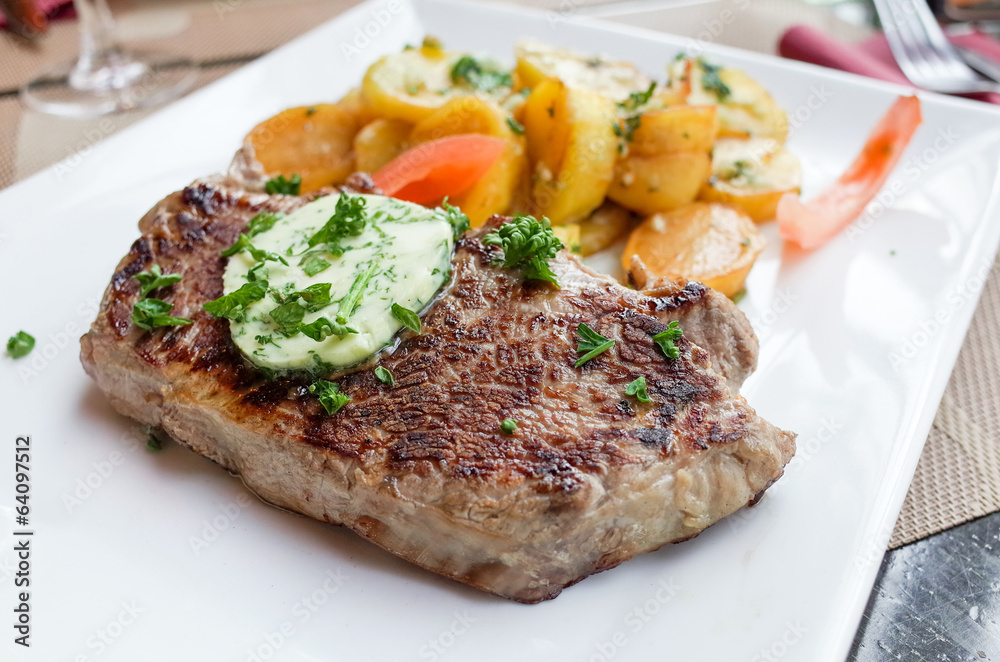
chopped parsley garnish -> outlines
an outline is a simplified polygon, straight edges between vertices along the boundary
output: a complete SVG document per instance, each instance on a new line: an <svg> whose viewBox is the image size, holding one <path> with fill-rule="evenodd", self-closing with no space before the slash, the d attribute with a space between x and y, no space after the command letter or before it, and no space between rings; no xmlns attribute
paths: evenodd
<svg viewBox="0 0 1000 662"><path fill-rule="evenodd" d="M367 222L365 207L367 202L360 196L352 197L342 192L337 201L334 213L326 223L308 241L308 247L322 246L324 250L334 255L341 255L346 251L340 244L341 240L347 237L361 235Z"/></svg>
<svg viewBox="0 0 1000 662"><path fill-rule="evenodd" d="M501 422L500 428L502 432L509 435L513 434L517 427L517 423L514 419L506 418Z"/></svg>
<svg viewBox="0 0 1000 662"><path fill-rule="evenodd" d="M512 117L508 116L506 119L507 124L513 133L517 135L523 135L525 132L525 127Z"/></svg>
<svg viewBox="0 0 1000 662"><path fill-rule="evenodd" d="M268 290L268 281L260 280L244 284L238 289L215 300L207 302L203 305L204 309L215 317L229 319L235 321L244 321L246 308L251 304L264 298Z"/></svg>
<svg viewBox="0 0 1000 662"><path fill-rule="evenodd" d="M154 452L160 452L163 448L162 442L155 436L152 434L147 435L147 442L146 447L147 451Z"/></svg>
<svg viewBox="0 0 1000 662"><path fill-rule="evenodd" d="M192 323L192 320L169 315L174 305L161 299L145 298L137 301L133 307L132 322L137 326L147 330L151 330L156 327L188 325Z"/></svg>
<svg viewBox="0 0 1000 662"><path fill-rule="evenodd" d="M611 348L615 344L615 340L604 337L596 332L583 322L578 326L577 333L579 337L577 348L577 352L582 354L575 363L573 367L580 367L597 356Z"/></svg>
<svg viewBox="0 0 1000 662"><path fill-rule="evenodd" d="M300 298L306 305L306 309L311 312L317 311L331 304L331 297L330 293L331 287L331 283L317 283L295 292L290 296Z"/></svg>
<svg viewBox="0 0 1000 662"><path fill-rule="evenodd" d="M340 302L337 315L337 322L340 324L346 324L348 320L354 313L358 307L362 296L369 282L378 269L378 263L372 262L365 271L361 272L355 279L347 294Z"/></svg>
<svg viewBox="0 0 1000 662"><path fill-rule="evenodd" d="M265 192L269 194L299 195L301 186L301 178L297 173L290 176L292 177L286 179L284 175L280 175L267 181L265 185Z"/></svg>
<svg viewBox="0 0 1000 662"><path fill-rule="evenodd" d="M246 233L249 237L253 237L272 228L276 222L282 218L285 214L273 212L261 212L252 218L247 225Z"/></svg>
<svg viewBox="0 0 1000 662"><path fill-rule="evenodd" d="M261 346L269 344L273 345L280 348L280 346L274 340L272 335L258 335L254 338Z"/></svg>
<svg viewBox="0 0 1000 662"><path fill-rule="evenodd" d="M463 85L467 85L475 89L486 92L490 92L502 87L510 88L514 85L510 72L499 71L493 63L480 61L470 56L462 56L455 64L450 72L450 76L453 83Z"/></svg>
<svg viewBox="0 0 1000 662"><path fill-rule="evenodd" d="M540 221L530 216L519 216L484 236L483 244L501 246L503 250L503 257L493 259L493 263L508 268L520 268L526 280L547 280L558 288L559 284L548 263L564 245L553 233L548 219L544 218Z"/></svg>
<svg viewBox="0 0 1000 662"><path fill-rule="evenodd" d="M677 321L673 321L668 324L667 329L653 336L653 340L661 349L666 357L670 359L675 359L679 357L680 353L674 342L682 336L683 330Z"/></svg>
<svg viewBox="0 0 1000 662"><path fill-rule="evenodd" d="M395 384L394 376L389 370L381 366L377 366L374 371L375 376L379 381L388 385L393 388Z"/></svg>
<svg viewBox="0 0 1000 662"><path fill-rule="evenodd" d="M640 92L632 92L627 99L617 104L618 108L625 112L629 113L641 110L651 99L656 86L656 82L651 82L647 90Z"/></svg>
<svg viewBox="0 0 1000 662"><path fill-rule="evenodd" d="M703 72L701 83L703 88L707 91L714 92L719 101L726 101L731 94L731 90L722 79L720 74L721 67L707 62L703 59L699 58L698 63Z"/></svg>
<svg viewBox="0 0 1000 662"><path fill-rule="evenodd" d="M250 254L253 260L257 262L273 261L288 265L287 261L282 257L275 253L255 248L250 241L250 237L246 234L241 234L239 238L233 245L221 252L222 257L228 257L246 251Z"/></svg>
<svg viewBox="0 0 1000 662"><path fill-rule="evenodd" d="M637 400L641 402L651 402L647 390L647 385L645 376L641 376L637 378L627 386L625 391L627 395L636 397Z"/></svg>
<svg viewBox="0 0 1000 662"><path fill-rule="evenodd" d="M310 277L317 275L331 266L330 262L316 255L312 255L311 257L307 258L301 266L306 275Z"/></svg>
<svg viewBox="0 0 1000 662"><path fill-rule="evenodd" d="M393 302L391 309L392 316L407 328L417 333L421 333L421 322L419 316L412 311Z"/></svg>
<svg viewBox="0 0 1000 662"><path fill-rule="evenodd" d="M634 133L641 125L641 115L645 107L651 99L656 86L656 82L652 82L646 91L631 93L627 99L616 104L622 120L621 124L616 122L612 126L615 135L630 143L633 139ZM619 144L619 151L624 151L624 147Z"/></svg>
<svg viewBox="0 0 1000 662"><path fill-rule="evenodd" d="M272 321L278 326L281 333L287 337L293 336L300 330L300 326L306 310L295 298L276 307L270 311L269 315Z"/></svg>
<svg viewBox="0 0 1000 662"><path fill-rule="evenodd" d="M35 345L35 338L26 332L22 330L9 338L6 345L6 351L9 356L15 359L22 358L31 352Z"/></svg>
<svg viewBox="0 0 1000 662"><path fill-rule="evenodd" d="M747 293L746 287L745 287L732 296L732 301L737 304L744 299Z"/></svg>
<svg viewBox="0 0 1000 662"><path fill-rule="evenodd" d="M248 281L252 282L263 281L268 281L269 273L265 262L260 262L252 267L248 272L246 277Z"/></svg>
<svg viewBox="0 0 1000 662"><path fill-rule="evenodd" d="M311 384L309 388L310 393L317 395L320 403L329 415L333 415L349 402L351 398L339 390L339 384L320 379Z"/></svg>
<svg viewBox="0 0 1000 662"><path fill-rule="evenodd" d="M347 326L333 322L323 316L312 323L299 326L298 330L308 337L318 342L325 340L329 336L334 335L341 338L351 334L358 334L357 330Z"/></svg>
<svg viewBox="0 0 1000 662"><path fill-rule="evenodd" d="M449 204L446 197L442 204L442 212L453 228L453 236L456 240L470 229L470 221L467 215L457 207Z"/></svg>
<svg viewBox="0 0 1000 662"><path fill-rule="evenodd" d="M183 275L178 273L172 274L162 274L159 264L153 264L148 272L141 272L132 276L140 283L140 298L144 298L152 291L158 288L168 286L180 281Z"/></svg>

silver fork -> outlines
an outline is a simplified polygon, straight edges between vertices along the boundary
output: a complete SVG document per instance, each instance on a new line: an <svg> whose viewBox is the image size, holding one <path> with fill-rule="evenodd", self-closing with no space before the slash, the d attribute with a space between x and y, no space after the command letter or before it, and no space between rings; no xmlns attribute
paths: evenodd
<svg viewBox="0 0 1000 662"><path fill-rule="evenodd" d="M983 79L965 63L957 51L947 39L924 0L874 0L875 7L891 50L902 71L911 82L924 89L945 93L1000 92L1000 84Z"/></svg>

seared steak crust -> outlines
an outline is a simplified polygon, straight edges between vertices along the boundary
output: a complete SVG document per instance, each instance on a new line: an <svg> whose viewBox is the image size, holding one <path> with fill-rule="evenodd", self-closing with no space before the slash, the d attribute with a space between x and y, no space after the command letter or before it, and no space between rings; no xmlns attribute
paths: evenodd
<svg viewBox="0 0 1000 662"><path fill-rule="evenodd" d="M222 295L223 249L231 245L250 218L260 211L291 211L307 199L251 193L224 180L204 180L166 198L140 221L141 234L113 276L97 320L81 341L83 366L121 412L164 431L241 476L263 499L317 518L344 525L414 563L488 591L525 602L549 599L580 579L669 542L690 538L718 519L755 500L778 477L794 451L793 436L763 421L735 391L756 362L756 342L743 315L726 299L696 283L660 283L653 291L633 291L589 270L565 252L552 262L562 290L491 265L497 249L484 246L481 237L502 218L458 241L451 280L423 318L421 335L405 332L394 351L377 360L396 377L393 389L374 378L374 363L335 377L352 401L331 417L308 392L308 376L266 379L242 357L230 339L228 323L203 312L201 304ZM129 321L139 284L132 277L155 262L167 273L183 273L183 281L155 294L175 305L172 314L191 318L194 324L145 332ZM580 322L617 341L614 347L581 367L573 368ZM651 339L675 318L685 327L678 360L667 360ZM625 395L625 386L644 374L652 402L642 403ZM510 436L499 429L505 417L519 424Z"/></svg>

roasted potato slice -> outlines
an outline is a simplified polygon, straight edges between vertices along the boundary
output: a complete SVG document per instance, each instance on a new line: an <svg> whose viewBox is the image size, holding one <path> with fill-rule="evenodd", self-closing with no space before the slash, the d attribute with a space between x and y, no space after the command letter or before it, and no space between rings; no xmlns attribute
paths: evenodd
<svg viewBox="0 0 1000 662"><path fill-rule="evenodd" d="M617 140L612 130L616 117L615 103L598 93L570 88L560 81L548 78L531 92L522 113L531 165L532 187L531 205L533 214L547 216L554 225L580 220L588 215L602 203L610 185L617 156Z"/></svg>
<svg viewBox="0 0 1000 662"><path fill-rule="evenodd" d="M300 191L304 193L342 182L354 169L353 140L359 128L355 117L336 104L316 104L286 110L254 127L246 137L245 142L253 146L257 158L269 176L299 174L302 181Z"/></svg>
<svg viewBox="0 0 1000 662"><path fill-rule="evenodd" d="M567 250L575 254L581 254L581 228L579 223L571 223L558 226L553 228L553 234L562 241Z"/></svg>
<svg viewBox="0 0 1000 662"><path fill-rule="evenodd" d="M632 132L632 137L628 144L628 153L643 156L654 156L674 152L711 152L717 136L716 109L715 105L695 106L682 105L671 107L649 110L641 114L638 127Z"/></svg>
<svg viewBox="0 0 1000 662"><path fill-rule="evenodd" d="M675 152L649 156L631 154L618 162L615 168L613 181L607 192L609 198L623 206L644 215L662 211L667 211L693 201L711 173L711 158L707 152Z"/></svg>
<svg viewBox="0 0 1000 662"><path fill-rule="evenodd" d="M745 279L765 244L761 235L751 218L737 207L718 203L692 203L670 212L651 215L632 232L622 258L623 266L627 273L632 267L632 255L638 256L652 275L674 279L681 278L698 281L731 297L743 289Z"/></svg>
<svg viewBox="0 0 1000 662"><path fill-rule="evenodd" d="M788 116L764 87L742 70L713 65L702 59L681 58L672 62L668 68L670 79L670 90L683 95L689 105L702 105L717 104L719 132L720 137L754 137L771 138L783 144L788 133Z"/></svg>
<svg viewBox="0 0 1000 662"><path fill-rule="evenodd" d="M448 136L475 133L502 138L508 145L498 160L472 188L448 201L459 207L469 217L473 227L481 226L491 215L502 213L509 209L515 192L528 167L524 135L515 134L509 121L510 115L495 103L481 97L468 95L453 98L414 127L409 137L409 144L414 145Z"/></svg>
<svg viewBox="0 0 1000 662"><path fill-rule="evenodd" d="M632 215L628 210L611 201L606 201L588 217L579 222L579 253L585 257L594 254L611 246L628 231L631 224Z"/></svg>
<svg viewBox="0 0 1000 662"><path fill-rule="evenodd" d="M740 139L729 138L719 140L716 144L713 156L713 174L699 193L700 200L733 204L739 206L757 223L775 218L777 205L782 196L787 193L799 193L801 184L801 166L798 159L772 139Z"/></svg>
<svg viewBox="0 0 1000 662"><path fill-rule="evenodd" d="M548 79L560 80L571 88L587 90L601 94L614 101L626 99L630 93L647 89L651 80L632 63L579 52L571 49L558 47L525 38L515 45L517 86L533 88Z"/></svg>
<svg viewBox="0 0 1000 662"><path fill-rule="evenodd" d="M379 116L417 123L424 119L455 97L474 94L500 102L510 94L510 80L508 75L506 84L487 85L476 87L456 83L453 77L456 65L463 59L481 64L462 53L444 50L434 42L425 42L424 46L383 57L368 68L362 83L362 93L366 105Z"/></svg>
<svg viewBox="0 0 1000 662"><path fill-rule="evenodd" d="M375 172L406 150L413 125L401 120L380 118L372 121L364 126L354 138L354 146L356 170L371 173Z"/></svg>
<svg viewBox="0 0 1000 662"><path fill-rule="evenodd" d="M358 126L364 126L368 124L377 117L366 104L360 87L353 88L338 101L336 105L354 117Z"/></svg>

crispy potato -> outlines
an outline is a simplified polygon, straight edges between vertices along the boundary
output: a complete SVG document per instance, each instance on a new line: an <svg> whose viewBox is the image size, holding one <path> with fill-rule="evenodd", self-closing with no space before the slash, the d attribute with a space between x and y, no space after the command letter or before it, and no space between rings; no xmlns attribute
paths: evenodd
<svg viewBox="0 0 1000 662"><path fill-rule="evenodd" d="M575 254L581 254L581 228L579 223L571 223L558 226L553 228L553 234L562 241L567 250Z"/></svg>
<svg viewBox="0 0 1000 662"><path fill-rule="evenodd" d="M474 133L498 137L507 141L507 147L499 159L471 189L448 201L459 207L469 217L473 227L481 226L491 215L505 212L510 208L514 194L527 168L525 137L514 133L508 121L509 115L494 102L475 96L454 97L414 127L409 137L409 143L413 145L453 135Z"/></svg>
<svg viewBox="0 0 1000 662"><path fill-rule="evenodd" d="M711 65L700 59L682 58L671 63L668 69L670 76L670 89L677 93L686 94L685 99L689 105L718 104L719 137L752 137L771 138L783 144L787 138L788 128L787 114L758 82L741 70Z"/></svg>
<svg viewBox="0 0 1000 662"><path fill-rule="evenodd" d="M354 87L337 102L336 105L354 117L358 126L364 126L368 124L377 117L366 104L360 87Z"/></svg>
<svg viewBox="0 0 1000 662"><path fill-rule="evenodd" d="M653 214L633 231L622 255L622 264L627 272L632 268L632 255L638 255L651 274L665 278L696 280L731 297L741 290L753 264L764 247L764 240L753 221L737 207L717 203L695 202L665 214Z"/></svg>
<svg viewBox="0 0 1000 662"><path fill-rule="evenodd" d="M799 193L801 184L801 167L797 158L772 139L738 139L728 138L717 141L713 157L713 175L698 194L700 200L733 204L739 206L757 223L775 218L778 202L785 193Z"/></svg>
<svg viewBox="0 0 1000 662"><path fill-rule="evenodd" d="M668 211L693 201L711 173L711 159L707 152L675 152L651 156L630 154L616 165L613 181L607 193L608 198L627 208L642 214L650 214L660 211Z"/></svg>
<svg viewBox="0 0 1000 662"><path fill-rule="evenodd" d="M253 146L257 158L263 166L266 173L273 176L298 174L302 180L300 192L304 193L341 182L354 170L353 139L359 128L354 116L335 104L318 104L286 110L256 126L245 138L245 142Z"/></svg>
<svg viewBox="0 0 1000 662"><path fill-rule="evenodd" d="M579 222L579 253L583 256L588 256L605 249L614 244L629 228L631 224L631 215L629 211L613 202L607 201L588 217Z"/></svg>
<svg viewBox="0 0 1000 662"><path fill-rule="evenodd" d="M715 143L717 131L716 122L716 108L713 104L704 106L679 106L650 110L640 115L640 125L633 131L632 139L628 144L628 153L643 156L651 156L674 152L709 152Z"/></svg>
<svg viewBox="0 0 1000 662"><path fill-rule="evenodd" d="M611 129L617 117L614 102L594 92L569 88L562 82L550 79L542 82L531 92L522 114L531 165L532 185L531 210L533 214L547 216L555 226L584 218L603 202L614 173L614 166L617 155L617 141Z"/></svg>
<svg viewBox="0 0 1000 662"><path fill-rule="evenodd" d="M510 87L501 86L489 91L477 90L455 84L451 76L455 64L466 54L444 50L425 41L425 45L418 49L411 49L381 58L368 69L362 82L362 92L365 103L379 116L418 123L457 96L475 95L499 102L510 95Z"/></svg>
<svg viewBox="0 0 1000 662"><path fill-rule="evenodd" d="M632 255L638 256L652 275L674 279L681 278L698 281L731 297L743 289L745 280L757 257L764 247L764 241L753 221L741 210L733 206L716 203L691 203L668 213L655 214L647 218L631 235L622 257L623 266L627 272L632 269Z"/></svg>
<svg viewBox="0 0 1000 662"><path fill-rule="evenodd" d="M558 79L571 88L590 90L615 101L626 99L632 92L646 90L652 81L632 63L579 52L571 49L556 47L526 38L515 45L517 65L515 70L519 86L533 88L548 79Z"/></svg>
<svg viewBox="0 0 1000 662"><path fill-rule="evenodd" d="M407 147L410 134L414 127L409 123L399 120L381 118L374 120L363 127L354 138L354 146L356 170L363 172L374 173L404 151Z"/></svg>

